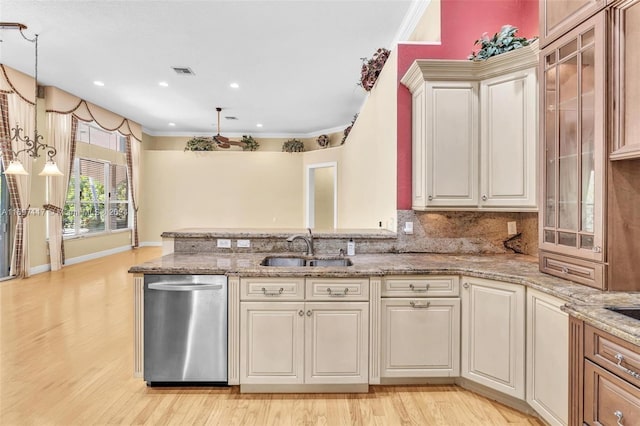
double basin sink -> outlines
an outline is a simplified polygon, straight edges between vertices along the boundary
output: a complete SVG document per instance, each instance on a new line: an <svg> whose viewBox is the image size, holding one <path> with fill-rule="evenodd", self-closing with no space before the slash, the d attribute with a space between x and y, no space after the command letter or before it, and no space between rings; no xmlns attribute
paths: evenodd
<svg viewBox="0 0 640 426"><path fill-rule="evenodd" d="M264 266L281 267L329 267L352 266L353 264L350 259L342 258L318 258L269 256L264 258L260 265Z"/></svg>

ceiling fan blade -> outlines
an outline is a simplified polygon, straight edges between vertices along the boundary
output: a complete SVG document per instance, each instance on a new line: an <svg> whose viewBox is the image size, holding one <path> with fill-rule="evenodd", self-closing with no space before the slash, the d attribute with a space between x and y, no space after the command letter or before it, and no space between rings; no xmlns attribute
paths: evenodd
<svg viewBox="0 0 640 426"><path fill-rule="evenodd" d="M227 143L231 145L239 146L241 147L245 147L246 145L246 143L245 142L237 141L233 141L229 140Z"/></svg>
<svg viewBox="0 0 640 426"><path fill-rule="evenodd" d="M214 136L213 135L213 140L217 142L215 143L228 143L229 141L229 139L219 134L218 134Z"/></svg>

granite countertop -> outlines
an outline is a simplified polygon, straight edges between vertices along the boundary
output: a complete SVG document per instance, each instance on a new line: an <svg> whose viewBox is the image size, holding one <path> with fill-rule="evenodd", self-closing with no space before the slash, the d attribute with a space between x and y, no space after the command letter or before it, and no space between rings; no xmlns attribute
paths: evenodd
<svg viewBox="0 0 640 426"><path fill-rule="evenodd" d="M640 321L606 310L605 306L640 306L640 293L624 292L604 292L539 272L537 257L513 254L487 255L408 253L391 253L361 254L349 257L354 266L344 267L262 267L260 263L269 253L224 254L216 253L174 253L131 267L129 273L156 274L222 274L230 276L252 276L275 277L287 276L310 277L352 277L361 276L458 274L525 285L566 301L565 311L584 321L632 343L640 346ZM278 253L277 256L299 256L299 253Z"/></svg>

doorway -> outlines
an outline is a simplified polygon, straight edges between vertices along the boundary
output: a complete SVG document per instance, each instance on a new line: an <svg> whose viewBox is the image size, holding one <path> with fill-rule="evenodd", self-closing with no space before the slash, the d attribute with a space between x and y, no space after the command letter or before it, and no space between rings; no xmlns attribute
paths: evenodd
<svg viewBox="0 0 640 426"><path fill-rule="evenodd" d="M306 210L306 227L314 229L335 229L337 226L337 162L324 163L310 164L306 166L307 185Z"/></svg>

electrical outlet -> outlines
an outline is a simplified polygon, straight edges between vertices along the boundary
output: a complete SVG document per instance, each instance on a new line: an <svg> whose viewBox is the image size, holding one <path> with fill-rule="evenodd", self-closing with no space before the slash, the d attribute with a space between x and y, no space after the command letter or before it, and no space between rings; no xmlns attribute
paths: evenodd
<svg viewBox="0 0 640 426"><path fill-rule="evenodd" d="M217 239L217 247L220 248L231 248L231 240L229 239Z"/></svg>
<svg viewBox="0 0 640 426"><path fill-rule="evenodd" d="M517 234L517 228L515 220L507 223L508 227L508 235L513 235Z"/></svg>
<svg viewBox="0 0 640 426"><path fill-rule="evenodd" d="M407 234L413 234L413 222L405 222L404 227L404 233Z"/></svg>
<svg viewBox="0 0 640 426"><path fill-rule="evenodd" d="M238 240L237 241L237 247L242 248L248 248L252 245L250 245L250 240L246 239L240 239Z"/></svg>

